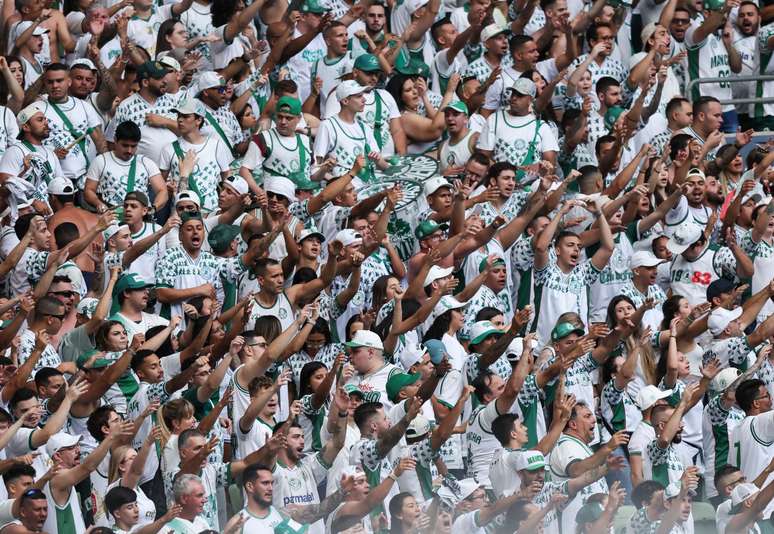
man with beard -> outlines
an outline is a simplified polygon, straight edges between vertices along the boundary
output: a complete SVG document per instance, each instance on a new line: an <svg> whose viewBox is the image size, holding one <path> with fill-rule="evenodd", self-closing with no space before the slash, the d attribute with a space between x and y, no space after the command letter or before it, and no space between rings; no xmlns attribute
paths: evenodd
<svg viewBox="0 0 774 534"><path fill-rule="evenodd" d="M144 335L147 330L159 325L166 326L169 321L158 315L144 311L147 307L149 295L149 284L135 274L123 275L116 284L113 294L113 298L121 308L109 319L120 321L126 329L128 342L130 343L134 335L139 334Z"/></svg>
<svg viewBox="0 0 774 534"><path fill-rule="evenodd" d="M684 194L673 208L668 211L665 218L667 235L674 235L677 231L678 225L690 224L695 228L703 232L707 226L712 211L706 204L706 177L703 171L697 168L690 168L683 184L681 184Z"/></svg>
<svg viewBox="0 0 774 534"><path fill-rule="evenodd" d="M20 131L17 142L11 145L6 151L0 160L0 181L5 182L8 178L17 177L24 178L34 189L30 196L36 209L43 212L47 211L48 195L47 184L55 178L64 175L58 158L51 149L43 145L43 141L49 137L50 133L49 121L45 114L46 106L44 102L37 101L24 108L17 116L17 121Z"/></svg>
<svg viewBox="0 0 774 534"><path fill-rule="evenodd" d="M102 130L102 121L93 108L82 100L68 96L71 83L68 67L58 62L48 66L43 75L45 89L48 95L48 101L44 112L49 121L51 133L43 143L53 150L61 162L64 175L72 180L78 189L84 189L86 169L97 154L106 152L107 148Z"/></svg>
<svg viewBox="0 0 774 534"><path fill-rule="evenodd" d="M99 60L99 56L95 53L92 57L96 60L96 65L91 59L85 58L76 60L70 67L70 77L72 81L70 89L70 95L85 101L89 103L106 124L105 113L111 111L113 100L117 94L115 84L110 73ZM99 93L94 92L99 81L101 81Z"/></svg>
<svg viewBox="0 0 774 534"><path fill-rule="evenodd" d="M757 55L757 38L760 22L759 8L754 2L747 0L739 5L736 19L733 29L732 40L733 46L738 52L741 57L742 65L740 76L748 76L758 74L760 60ZM735 99L755 97L755 82L731 83L732 94ZM762 129L767 129L763 124L752 126L751 119L754 115L754 105L747 106L743 105L738 108L740 121L742 128L755 127Z"/></svg>
<svg viewBox="0 0 774 534"><path fill-rule="evenodd" d="M654 480L660 483L665 487L671 483L679 481L684 471L684 466L675 445L682 442L683 418L688 409L693 406L696 395L702 395L707 386L702 388L697 382L686 386L680 401L675 408L668 406L657 406L652 409L651 421L657 437L647 446L645 453L649 461L643 463L646 468L644 475L646 480ZM651 469L651 473L646 472L648 465Z"/></svg>
<svg viewBox="0 0 774 534"><path fill-rule="evenodd" d="M381 51L392 42L398 38L385 30L386 24L386 10L384 5L380 3L373 3L366 8L364 20L364 29L355 32L354 37L350 38L348 46L354 59L364 54L374 54Z"/></svg>
<svg viewBox="0 0 774 534"><path fill-rule="evenodd" d="M183 316L182 302L198 296L214 298L222 289L220 278L221 262L210 253L202 250L204 239L204 226L200 213L185 213L182 218L182 224L179 231L181 245L168 249L156 266L157 298L162 304L162 317Z"/></svg>
<svg viewBox="0 0 774 534"><path fill-rule="evenodd" d="M137 77L140 89L120 103L106 133L107 141L115 142L115 132L117 125L127 121L133 122L141 129L141 139L136 152L158 163L162 148L176 140L176 134L169 128L165 126L159 126L156 121L148 121L149 116L161 118L174 121L175 116L172 110L175 100L167 96L167 85L164 79L168 72L165 66L159 62L150 61L138 66Z"/></svg>
<svg viewBox="0 0 774 534"><path fill-rule="evenodd" d="M204 105L204 122L201 130L204 135L218 136L226 145L235 157L244 155L247 149L249 140L244 134L238 120L232 111L227 98L225 79L215 72L210 71L200 74L197 86L199 91L198 98Z"/></svg>
<svg viewBox="0 0 774 534"><path fill-rule="evenodd" d="M650 141L650 145L655 149L657 154L662 154L667 147L670 140L676 133L690 126L692 122L693 112L691 103L688 99L679 96L671 99L667 104L665 113L667 122L667 129L655 135Z"/></svg>

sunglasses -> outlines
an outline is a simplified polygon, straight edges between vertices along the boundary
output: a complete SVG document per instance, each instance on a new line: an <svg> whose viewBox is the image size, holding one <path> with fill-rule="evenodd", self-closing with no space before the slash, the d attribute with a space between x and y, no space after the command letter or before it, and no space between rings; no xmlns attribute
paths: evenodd
<svg viewBox="0 0 774 534"><path fill-rule="evenodd" d="M272 192L268 192L266 193L268 198L273 198L279 200L285 200L286 198L285 196Z"/></svg>
<svg viewBox="0 0 774 534"><path fill-rule="evenodd" d="M73 291L51 291L50 294L65 297L71 297L76 293Z"/></svg>
<svg viewBox="0 0 774 534"><path fill-rule="evenodd" d="M228 89L227 86L220 86L216 88L216 89L219 94L223 94L227 92Z"/></svg>

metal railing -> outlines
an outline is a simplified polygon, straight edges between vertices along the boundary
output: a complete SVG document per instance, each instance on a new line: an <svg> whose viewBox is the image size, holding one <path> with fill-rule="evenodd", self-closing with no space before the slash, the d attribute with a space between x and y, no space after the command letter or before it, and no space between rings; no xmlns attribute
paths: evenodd
<svg viewBox="0 0 774 534"><path fill-rule="evenodd" d="M716 83L736 83L758 81L774 81L774 75L752 75L748 76L719 77L695 79L690 81L686 88L686 93L690 95L694 87L699 84ZM770 103L774 103L774 97L757 97L753 98L745 98L725 100L720 101L721 105L736 105L747 104Z"/></svg>

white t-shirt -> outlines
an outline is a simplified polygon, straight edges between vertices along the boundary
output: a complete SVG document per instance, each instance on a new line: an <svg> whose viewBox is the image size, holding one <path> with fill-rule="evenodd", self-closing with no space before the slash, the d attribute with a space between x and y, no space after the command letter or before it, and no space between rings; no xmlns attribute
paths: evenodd
<svg viewBox="0 0 774 534"><path fill-rule="evenodd" d="M98 182L97 193L101 200L110 207L122 206L125 197L128 192L129 182L132 166L134 163L134 181L132 190L144 193L149 196L150 178L160 174L159 169L155 162L140 154L128 161L121 160L112 152L98 155L90 165L86 175L86 180Z"/></svg>
<svg viewBox="0 0 774 534"><path fill-rule="evenodd" d="M488 117L486 127L482 132L477 145L479 149L493 152L493 159L498 162L507 161L515 165L522 165L536 162L540 160L543 153L551 151L558 152L559 148L555 135L548 124L531 114L524 116L515 116L505 111L498 111Z"/></svg>
<svg viewBox="0 0 774 534"><path fill-rule="evenodd" d="M57 148L64 148L76 139L74 132L79 137L89 130L103 126L102 120L91 105L82 100L68 96L64 102L58 103L46 102L45 114L50 128L50 134L42 143L53 150ZM75 145L68 151L67 156L60 162L65 177L72 179L81 190L84 185L84 178L88 165L97 155L96 148L90 135L86 135L83 142ZM57 107L67 118L72 126L74 133L65 123L56 110ZM86 154L83 153L81 144L86 147Z"/></svg>

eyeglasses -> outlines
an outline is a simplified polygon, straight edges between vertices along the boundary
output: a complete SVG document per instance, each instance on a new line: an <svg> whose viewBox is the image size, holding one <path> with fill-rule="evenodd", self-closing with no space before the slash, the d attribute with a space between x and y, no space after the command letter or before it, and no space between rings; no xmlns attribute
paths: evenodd
<svg viewBox="0 0 774 534"><path fill-rule="evenodd" d="M51 291L50 294L60 296L67 297L71 297L73 296L75 292L73 291Z"/></svg>
<svg viewBox="0 0 774 534"><path fill-rule="evenodd" d="M679 19L673 18L672 21L673 24L678 25L687 25L690 23L690 19Z"/></svg>

